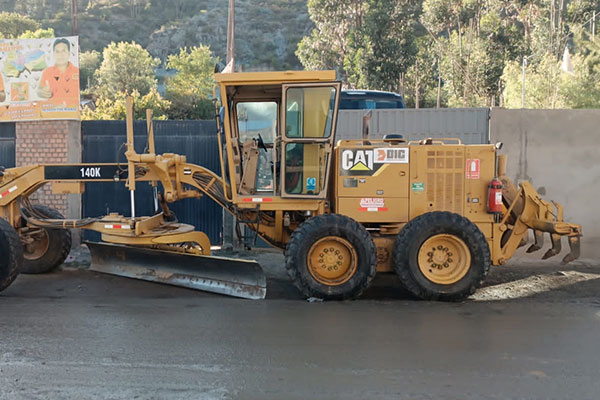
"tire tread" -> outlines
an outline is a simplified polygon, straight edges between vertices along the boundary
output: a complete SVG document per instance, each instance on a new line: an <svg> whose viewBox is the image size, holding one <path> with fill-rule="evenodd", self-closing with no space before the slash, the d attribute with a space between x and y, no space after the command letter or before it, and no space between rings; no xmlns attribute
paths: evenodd
<svg viewBox="0 0 600 400"><path fill-rule="evenodd" d="M403 285L416 297L427 300L460 301L471 295L480 287L488 273L491 265L491 259L489 247L486 238L477 226L466 218L457 213L445 212L432 212L420 215L412 220L402 229L395 242L393 255L395 271ZM409 264L410 262L408 254L415 246L423 243L415 243L415 238L423 232L432 228L432 226L451 226L460 231L464 232L474 246L467 245L471 253L472 265L474 260L479 260L481 265L475 265L479 270L464 290L453 293L441 293L422 286L414 277Z"/></svg>
<svg viewBox="0 0 600 400"><path fill-rule="evenodd" d="M55 248L49 248L50 255L46 254L37 260L30 260L24 259L21 272L25 274L40 274L50 272L62 264L70 253L72 242L71 232L67 229L46 229L49 236L54 236L54 240L60 245ZM64 219L63 215L55 209L42 205L37 204L33 206L36 210L50 219Z"/></svg>
<svg viewBox="0 0 600 400"><path fill-rule="evenodd" d="M6 264L8 271L4 270L0 270L0 292L12 284L20 272L23 261L23 247L19 236L15 229L4 219L0 218L0 240L4 241L7 245L9 254L2 256L7 257L8 261Z"/></svg>
<svg viewBox="0 0 600 400"><path fill-rule="evenodd" d="M370 284L376 272L376 268L377 258L376 249L371 236L365 228L356 221L346 216L338 214L324 214L312 218L302 223L292 234L289 242L284 253L285 259L285 267L290 278L296 287L307 297L311 297L324 298L328 300L342 300L355 298L359 297L362 293ZM366 278L350 291L334 295L326 295L316 290L312 287L310 282L303 278L298 269L296 256L301 250L302 245L311 240L315 234L331 227L338 227L339 231L348 230L357 233L361 242L367 244L368 248L369 269Z"/></svg>

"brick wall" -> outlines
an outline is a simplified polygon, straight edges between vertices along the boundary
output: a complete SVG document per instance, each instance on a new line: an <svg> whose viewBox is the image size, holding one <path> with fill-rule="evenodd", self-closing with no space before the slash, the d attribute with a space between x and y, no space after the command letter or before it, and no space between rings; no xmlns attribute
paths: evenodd
<svg viewBox="0 0 600 400"><path fill-rule="evenodd" d="M21 166L35 164L67 163L71 158L68 151L77 151L77 149L70 149L70 131L72 137L73 124L79 124L79 121L44 121L16 122L16 141L15 145L16 155L16 166ZM43 204L56 209L66 216L68 215L67 195L56 195L52 194L51 184L47 184L30 197L36 203Z"/></svg>

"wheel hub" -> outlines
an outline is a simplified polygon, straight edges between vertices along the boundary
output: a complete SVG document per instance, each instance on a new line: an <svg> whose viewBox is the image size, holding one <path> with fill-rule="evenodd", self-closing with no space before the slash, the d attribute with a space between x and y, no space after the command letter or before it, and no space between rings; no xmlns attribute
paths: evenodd
<svg viewBox="0 0 600 400"><path fill-rule="evenodd" d="M26 260L35 260L45 255L49 248L50 241L48 232L44 229L40 229L28 233L24 245L23 249L24 249L23 255Z"/></svg>
<svg viewBox="0 0 600 400"><path fill-rule="evenodd" d="M471 260L470 253L465 243L461 239L456 236L448 234L438 234L427 239L422 245L418 254L418 261L420 270L427 279L438 284L453 284L457 282L465 276L470 268Z"/></svg>
<svg viewBox="0 0 600 400"><path fill-rule="evenodd" d="M332 236L328 236L320 239L312 245L308 253L307 261L309 271L313 277L319 282L323 284L333 286L341 284L348 281L355 273L357 266L357 259L356 252L351 244L343 238Z"/></svg>

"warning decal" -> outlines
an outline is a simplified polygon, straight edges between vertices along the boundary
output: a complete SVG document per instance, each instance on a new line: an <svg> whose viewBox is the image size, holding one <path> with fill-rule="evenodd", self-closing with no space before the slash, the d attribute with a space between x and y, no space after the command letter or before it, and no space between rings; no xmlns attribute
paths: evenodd
<svg viewBox="0 0 600 400"><path fill-rule="evenodd" d="M467 159L466 162L466 179L480 179L480 159Z"/></svg>
<svg viewBox="0 0 600 400"><path fill-rule="evenodd" d="M360 207L357 209L360 211L367 211L374 212L381 211L385 211L389 210L385 206L385 202L384 198L360 198Z"/></svg>

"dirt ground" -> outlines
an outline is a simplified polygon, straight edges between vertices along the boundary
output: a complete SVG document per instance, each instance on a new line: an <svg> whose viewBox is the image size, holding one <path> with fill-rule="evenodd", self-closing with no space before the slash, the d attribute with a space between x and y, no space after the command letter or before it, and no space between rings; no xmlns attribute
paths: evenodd
<svg viewBox="0 0 600 400"><path fill-rule="evenodd" d="M565 265L560 262L563 254L549 260L536 260L536 254L542 255L543 251L533 254L526 254L524 248L518 250L516 255L505 266L492 266L489 274L483 285L468 301L497 301L535 298L535 300L581 302L600 305L600 259L580 259ZM217 250L214 254L230 257L257 260L265 272L268 282L267 298L302 299L301 295L292 285L285 270L283 253L277 250L263 248L246 251L222 252ZM412 299L411 295L403 288L394 274L378 274L371 287L362 296L368 299ZM91 260L87 246L83 245L73 249L62 268L66 270L85 269L89 267Z"/></svg>

